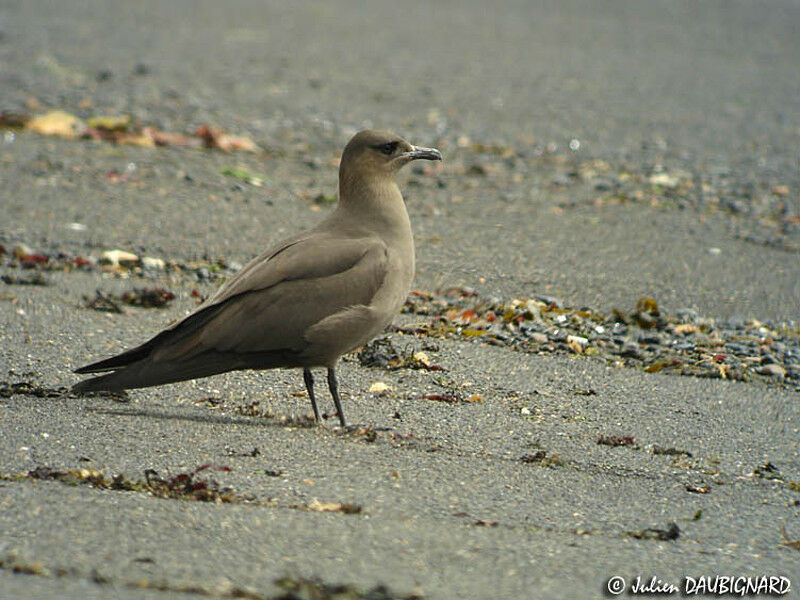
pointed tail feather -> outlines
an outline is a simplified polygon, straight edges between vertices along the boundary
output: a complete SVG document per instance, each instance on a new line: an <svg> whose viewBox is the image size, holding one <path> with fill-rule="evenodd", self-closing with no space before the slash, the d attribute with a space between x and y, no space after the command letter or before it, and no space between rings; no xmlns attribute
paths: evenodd
<svg viewBox="0 0 800 600"><path fill-rule="evenodd" d="M73 386L72 390L77 393L104 391L121 391L127 389L143 388L208 376L236 369L237 365L236 357L221 355L217 353L209 353L197 356L190 360L158 363L154 363L147 360L125 366L113 372L97 377L82 381Z"/></svg>
<svg viewBox="0 0 800 600"><path fill-rule="evenodd" d="M73 373L80 374L95 373L117 369L143 359L148 355L153 345L152 341L112 357L86 365L74 370Z"/></svg>
<svg viewBox="0 0 800 600"><path fill-rule="evenodd" d="M104 391L114 392L129 389L149 387L209 376L233 370L249 369L263 369L296 366L296 362L284 351L244 354L232 353L208 352L197 355L187 360L172 361L155 363L147 360L125 366L113 372L79 382L72 387L72 392L81 393Z"/></svg>

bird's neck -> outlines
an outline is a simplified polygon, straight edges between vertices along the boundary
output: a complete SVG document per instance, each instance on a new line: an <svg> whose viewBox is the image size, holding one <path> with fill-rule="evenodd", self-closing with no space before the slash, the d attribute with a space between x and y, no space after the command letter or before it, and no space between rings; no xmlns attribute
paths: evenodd
<svg viewBox="0 0 800 600"><path fill-rule="evenodd" d="M339 206L338 211L344 215L353 215L347 219L351 223L360 223L367 224L387 234L398 235L405 237L411 235L409 219L401 192L394 178L352 179L340 178L339 189Z"/></svg>

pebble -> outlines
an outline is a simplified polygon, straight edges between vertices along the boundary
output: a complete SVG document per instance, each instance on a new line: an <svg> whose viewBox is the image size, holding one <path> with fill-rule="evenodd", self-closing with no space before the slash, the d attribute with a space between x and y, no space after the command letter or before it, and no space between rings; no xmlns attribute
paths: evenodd
<svg viewBox="0 0 800 600"><path fill-rule="evenodd" d="M685 308L681 308L676 311L676 315L683 323L690 324L696 323L699 318L697 312L691 309Z"/></svg>
<svg viewBox="0 0 800 600"><path fill-rule="evenodd" d="M564 306L562 300L556 297L545 295L535 295L534 298L539 301L549 306L553 306L553 305L557 308L563 308Z"/></svg>
<svg viewBox="0 0 800 600"><path fill-rule="evenodd" d="M607 191L612 189L615 187L615 183L610 180L606 179L597 179L594 184L594 189L598 191Z"/></svg>
<svg viewBox="0 0 800 600"><path fill-rule="evenodd" d="M544 333L538 332L534 332L530 334L530 338L535 342L539 344L546 344L548 341L548 337Z"/></svg>
<svg viewBox="0 0 800 600"><path fill-rule="evenodd" d="M16 243L13 248L13 256L16 258L20 258L34 254L34 251L30 247L23 243Z"/></svg>
<svg viewBox="0 0 800 600"><path fill-rule="evenodd" d="M143 257L141 260L141 265L143 269L150 270L165 270L166 264L164 260L160 258L150 257Z"/></svg>
<svg viewBox="0 0 800 600"><path fill-rule="evenodd" d="M582 346L586 346L589 342L588 338L580 336L572 335L567 335L567 342L572 343L576 343Z"/></svg>
<svg viewBox="0 0 800 600"><path fill-rule="evenodd" d="M749 209L748 205L744 202L740 200L736 199L726 199L725 204L728 210L732 213L736 214L740 214L747 213Z"/></svg>
<svg viewBox="0 0 800 600"><path fill-rule="evenodd" d="M393 391L393 388L381 381L377 381L370 386L369 391L373 393L383 393L389 391Z"/></svg>
<svg viewBox="0 0 800 600"><path fill-rule="evenodd" d="M757 373L777 378L783 380L786 376L787 372L784 368L777 364L768 364L762 366L757 369Z"/></svg>
<svg viewBox="0 0 800 600"><path fill-rule="evenodd" d="M654 333L642 332L644 333L640 333L637 339L639 343L650 345L657 345L661 344L661 340L660 336Z"/></svg>
<svg viewBox="0 0 800 600"><path fill-rule="evenodd" d="M737 343L732 342L728 342L725 346L726 352L740 356L749 356L751 353L749 349L742 345Z"/></svg>
<svg viewBox="0 0 800 600"><path fill-rule="evenodd" d="M696 345L694 342L688 341L677 341L672 346L675 350L691 352L695 349Z"/></svg>
<svg viewBox="0 0 800 600"><path fill-rule="evenodd" d="M762 365L778 364L776 359L773 355L767 352L762 355L760 361Z"/></svg>
<svg viewBox="0 0 800 600"><path fill-rule="evenodd" d="M645 355L635 343L628 342L619 349L617 353L623 357L644 360Z"/></svg>
<svg viewBox="0 0 800 600"><path fill-rule="evenodd" d="M681 181L676 177L667 173L661 173L656 173L650 176L649 181L650 185L656 185L669 188L674 188L678 186Z"/></svg>

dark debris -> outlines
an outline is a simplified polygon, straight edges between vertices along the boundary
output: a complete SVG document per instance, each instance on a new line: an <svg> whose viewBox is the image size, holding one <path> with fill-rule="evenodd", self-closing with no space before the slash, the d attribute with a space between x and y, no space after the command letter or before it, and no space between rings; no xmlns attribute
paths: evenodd
<svg viewBox="0 0 800 600"><path fill-rule="evenodd" d="M680 535L680 530L678 526L675 522L669 524L667 529L651 528L640 530L623 532L625 533L623 535L637 539L648 540L669 541L673 541L678 539Z"/></svg>
<svg viewBox="0 0 800 600"><path fill-rule="evenodd" d="M41 398L61 398L66 396L70 393L67 387L63 387L53 388L42 386L31 381L10 382L6 381L0 381L0 397L8 398L14 395L26 395Z"/></svg>
<svg viewBox="0 0 800 600"><path fill-rule="evenodd" d="M340 584L328 584L317 578L303 578L285 577L275 581L276 585L285 592L268 600L424 600L420 594L400 595L390 591L387 587L380 585L366 591L361 590L353 586Z"/></svg>
<svg viewBox="0 0 800 600"><path fill-rule="evenodd" d="M41 272L36 272L28 275L21 275L3 274L0 278L2 281L8 285L25 285L46 286L51 285L49 281Z"/></svg>
<svg viewBox="0 0 800 600"><path fill-rule="evenodd" d="M416 351L408 347L403 350L398 350L389 338L384 337L374 340L367 344L359 351L357 356L360 364L367 367L381 368L391 371L402 369L415 369L431 371L446 371L443 367L431 364L430 358L424 351Z"/></svg>
<svg viewBox="0 0 800 600"><path fill-rule="evenodd" d="M597 439L597 445L605 445L614 447L623 446L636 446L636 441L634 437L629 435L620 436L618 435L599 435Z"/></svg>
<svg viewBox="0 0 800 600"><path fill-rule="evenodd" d="M175 299L175 295L171 292L163 288L157 287L151 288L137 288L132 291L123 293L121 297L122 301L132 306L137 306L147 308L163 308L169 305L170 302Z"/></svg>
<svg viewBox="0 0 800 600"><path fill-rule="evenodd" d="M534 464L542 467L553 468L561 466L565 464L565 461L556 453L549 453L544 450L539 450L531 454L524 455L519 459L521 463L530 464Z"/></svg>
<svg viewBox="0 0 800 600"><path fill-rule="evenodd" d="M69 485L86 485L99 489L146 492L156 497L219 503L246 503L250 499L237 495L230 487L222 487L216 480L200 476L202 472L207 470L230 471L230 467L218 467L211 465L203 465L192 471L161 477L155 470L149 469L144 472L144 479L132 480L121 474L110 478L98 470L86 468L80 469L57 470L46 466L41 466L20 477L24 479L53 480Z"/></svg>

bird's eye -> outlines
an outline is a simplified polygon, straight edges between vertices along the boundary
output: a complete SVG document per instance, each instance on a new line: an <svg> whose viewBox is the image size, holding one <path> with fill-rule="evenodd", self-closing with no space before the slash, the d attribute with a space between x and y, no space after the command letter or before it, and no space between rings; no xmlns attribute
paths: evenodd
<svg viewBox="0 0 800 600"><path fill-rule="evenodd" d="M381 146L381 152L387 155L390 155L394 153L398 145L398 141L392 141L394 142L389 142Z"/></svg>

